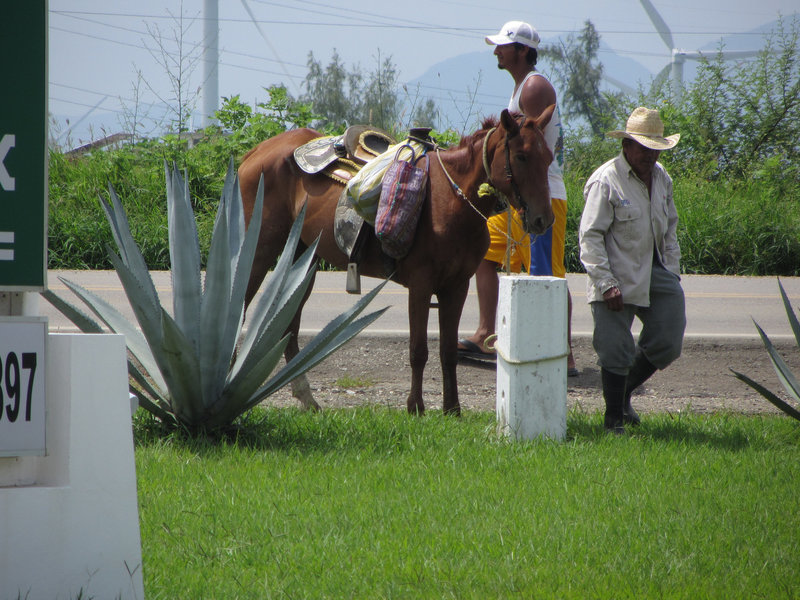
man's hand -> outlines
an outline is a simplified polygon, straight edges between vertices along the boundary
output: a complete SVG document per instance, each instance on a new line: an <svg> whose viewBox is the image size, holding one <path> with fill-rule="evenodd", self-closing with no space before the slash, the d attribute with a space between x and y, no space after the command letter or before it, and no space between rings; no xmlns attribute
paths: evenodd
<svg viewBox="0 0 800 600"><path fill-rule="evenodd" d="M621 311L623 308L623 297L619 287L613 286L604 292L603 295L604 300L609 310L614 311Z"/></svg>

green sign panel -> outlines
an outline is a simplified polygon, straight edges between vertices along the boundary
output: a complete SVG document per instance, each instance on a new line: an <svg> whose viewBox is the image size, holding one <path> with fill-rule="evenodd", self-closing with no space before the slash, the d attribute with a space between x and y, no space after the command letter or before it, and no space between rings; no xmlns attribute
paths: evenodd
<svg viewBox="0 0 800 600"><path fill-rule="evenodd" d="M0 53L4 58L0 64L3 91L0 95L0 291L34 291L46 288L47 187L47 0L27 0L23 1L5 1L0 15Z"/></svg>

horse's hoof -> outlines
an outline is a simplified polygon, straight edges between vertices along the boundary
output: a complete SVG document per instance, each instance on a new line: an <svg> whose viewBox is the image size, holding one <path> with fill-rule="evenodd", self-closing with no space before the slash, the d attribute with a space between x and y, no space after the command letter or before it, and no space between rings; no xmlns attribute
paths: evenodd
<svg viewBox="0 0 800 600"><path fill-rule="evenodd" d="M409 402L407 405L407 409L408 413L413 415L420 416L424 416L425 409L423 404L411 403Z"/></svg>

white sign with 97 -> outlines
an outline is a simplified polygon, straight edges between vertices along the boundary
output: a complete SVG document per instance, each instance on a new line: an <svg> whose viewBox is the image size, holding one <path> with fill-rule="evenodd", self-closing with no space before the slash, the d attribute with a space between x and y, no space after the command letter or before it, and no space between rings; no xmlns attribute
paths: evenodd
<svg viewBox="0 0 800 600"><path fill-rule="evenodd" d="M0 317L0 456L44 455L46 450L45 437L45 341L47 330L47 317Z"/></svg>

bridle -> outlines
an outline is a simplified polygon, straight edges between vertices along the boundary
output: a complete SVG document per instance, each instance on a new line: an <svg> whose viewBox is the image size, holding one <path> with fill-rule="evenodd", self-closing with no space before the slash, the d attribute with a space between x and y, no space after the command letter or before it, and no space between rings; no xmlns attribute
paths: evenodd
<svg viewBox="0 0 800 600"><path fill-rule="evenodd" d="M505 156L505 164L504 171L506 178L509 182L514 196L520 208L518 212L525 212L527 209L527 205L523 199L511 167L510 157L509 134L506 130L504 142ZM487 150L489 137L498 128L492 127L484 138L482 153L483 163L489 186L501 203L507 206L508 202L504 194L497 189L492 180L488 160Z"/></svg>
<svg viewBox="0 0 800 600"><path fill-rule="evenodd" d="M498 201L494 209L494 215L507 209L509 204L506 196L497 188L492 179L488 158L488 141L497 128L496 126L490 129L483 138L482 151L482 160L487 182L480 186L478 192L479 197L495 196ZM511 167L510 156L509 133L506 131L504 140L505 162L504 173L511 187L513 195L518 204L520 213L524 213L527 209L527 205L523 199ZM437 144L436 149L438 159L441 167L456 194L471 205L477 212L477 210L461 189L454 181L443 164Z"/></svg>

